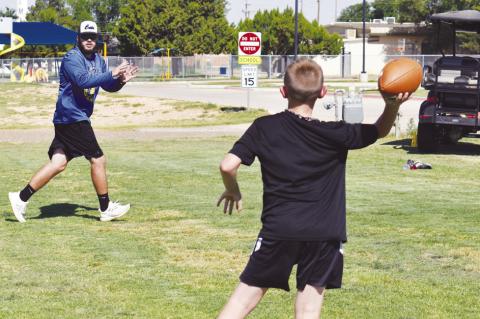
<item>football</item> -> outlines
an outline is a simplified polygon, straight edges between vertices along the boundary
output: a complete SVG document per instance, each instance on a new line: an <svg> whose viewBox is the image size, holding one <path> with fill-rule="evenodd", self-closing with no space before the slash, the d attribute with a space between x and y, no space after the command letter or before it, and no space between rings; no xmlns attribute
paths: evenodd
<svg viewBox="0 0 480 319"><path fill-rule="evenodd" d="M416 91L420 84L422 79L422 68L418 62L407 58L398 58L387 63L382 70L378 83L380 91L388 95L395 95L407 92L412 93Z"/></svg>

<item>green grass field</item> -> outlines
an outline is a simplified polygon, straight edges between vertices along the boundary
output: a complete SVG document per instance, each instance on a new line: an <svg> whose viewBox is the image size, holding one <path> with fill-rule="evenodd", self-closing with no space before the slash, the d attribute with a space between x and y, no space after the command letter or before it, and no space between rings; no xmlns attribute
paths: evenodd
<svg viewBox="0 0 480 319"><path fill-rule="evenodd" d="M24 186L30 176L46 159L47 142L36 145L0 143L0 195L0 310L0 318L214 318L231 293L246 262L260 226L261 186L258 163L250 167L242 167L239 174L245 208L242 213L226 216L214 205L223 188L218 172L218 163L235 138L164 140L147 142L129 141L106 141L101 144L109 159L110 197L132 204L131 212L119 221L104 224L98 221L97 200L90 181L88 163L82 159L74 160L66 171L31 199L26 225L16 222L10 211L6 193ZM350 153L347 176L348 227L349 241L345 247L344 288L327 292L322 318L478 318L480 307L478 296L480 285L480 200L479 139L469 139L459 146L436 155L417 154L391 139L380 141L370 148ZM294 294L271 290L250 318L292 318ZM404 171L401 167L409 157L432 163L434 170Z"/></svg>

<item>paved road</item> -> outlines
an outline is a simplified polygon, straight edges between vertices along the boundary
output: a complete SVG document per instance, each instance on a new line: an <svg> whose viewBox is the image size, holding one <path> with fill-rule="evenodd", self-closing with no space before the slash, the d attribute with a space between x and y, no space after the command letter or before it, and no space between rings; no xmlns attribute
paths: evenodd
<svg viewBox="0 0 480 319"><path fill-rule="evenodd" d="M137 83L133 82L128 84L123 88L122 93L131 95L181 100L206 102L229 106L247 106L247 94L245 89L219 86L198 85L187 83ZM287 105L286 100L281 97L278 88L257 88L250 91L250 107L267 109L271 113L279 112L285 109ZM364 123L372 123L376 120L383 110L383 100L377 96L364 96ZM403 104L400 110L401 115L400 127L402 131L406 131L410 119L417 119L421 99L413 99ZM328 94L323 100L318 102L313 116L323 120L335 120L335 113L333 109L327 111L323 106L324 103L333 103L333 94Z"/></svg>

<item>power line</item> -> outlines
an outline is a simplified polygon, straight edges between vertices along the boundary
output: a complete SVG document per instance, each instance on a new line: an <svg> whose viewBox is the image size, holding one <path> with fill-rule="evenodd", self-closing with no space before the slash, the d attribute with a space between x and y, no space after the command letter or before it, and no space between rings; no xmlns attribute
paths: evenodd
<svg viewBox="0 0 480 319"><path fill-rule="evenodd" d="M252 4L248 3L248 0L245 0L245 9L241 11L245 14L245 19L248 19L251 11L249 10L248 9L249 5L250 7L251 5Z"/></svg>

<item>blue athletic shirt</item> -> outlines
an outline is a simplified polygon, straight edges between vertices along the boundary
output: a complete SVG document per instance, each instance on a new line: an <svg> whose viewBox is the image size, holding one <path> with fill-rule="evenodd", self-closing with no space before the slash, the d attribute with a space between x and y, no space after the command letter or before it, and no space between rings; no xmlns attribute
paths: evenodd
<svg viewBox="0 0 480 319"><path fill-rule="evenodd" d="M92 58L86 58L79 48L76 47L67 52L62 61L60 72L60 81L59 92L53 120L53 124L69 124L84 121L90 121L89 117L93 114L94 103L100 87L109 92L115 92L121 89L124 85L118 80L113 78L112 72L108 70L105 62L101 56L97 53L92 54Z"/></svg>

